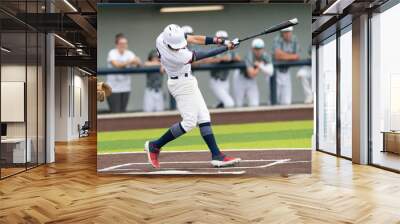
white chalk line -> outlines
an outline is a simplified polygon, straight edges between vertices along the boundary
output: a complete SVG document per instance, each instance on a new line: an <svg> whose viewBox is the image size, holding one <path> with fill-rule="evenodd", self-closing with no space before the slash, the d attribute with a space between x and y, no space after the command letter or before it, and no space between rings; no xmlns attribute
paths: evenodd
<svg viewBox="0 0 400 224"><path fill-rule="evenodd" d="M185 167L184 169L206 170L214 169L218 170L229 169L257 169L270 167L279 164L284 164L305 163L311 163L311 161L291 161L291 159L283 159L279 160L242 160L241 163L246 162L266 162L274 161L274 162L267 164L259 166L250 166L234 167L236 166L230 167L211 167L207 168L205 167L195 168ZM123 164L110 167L99 170L98 169L99 172L110 171L135 171L140 170L142 169L128 168L120 168L123 167L133 165L146 165L149 163L126 163L128 164ZM196 163L196 161L188 161L184 162L162 162L162 164L179 164L183 163L194 164ZM163 170L176 170L181 169L183 168L160 168ZM200 162L203 163L209 163L209 161L197 161L198 164Z"/></svg>
<svg viewBox="0 0 400 224"><path fill-rule="evenodd" d="M247 169L260 168L264 168L287 162L287 160L279 160L272 163L267 164L259 166L252 166L244 167L246 166L238 167L234 166L226 167L208 167L190 168L186 168L188 167L182 168L160 168L163 170L169 170L186 169L204 170L216 169L214 170L235 169ZM115 169L114 171L116 171Z"/></svg>
<svg viewBox="0 0 400 224"><path fill-rule="evenodd" d="M263 167L258 166L254 166L252 167L219 167L221 168L214 167L204 168L206 167L196 168L191 167L179 168L161 168L161 170L169 170L186 169L193 169L200 170L204 169L205 170L212 169L216 170L223 169L238 169L242 168L246 169L259 168L265 168ZM122 168L118 169L118 168L116 169L111 170L114 171L130 171L141 170L143 169L127 168ZM304 163L311 163L311 161L288 161L281 164L287 164ZM272 164L275 165L277 164Z"/></svg>
<svg viewBox="0 0 400 224"><path fill-rule="evenodd" d="M289 151L303 151L307 150L308 151L312 151L312 149L310 148L286 148L288 149L282 148L276 148L260 149L250 148L248 149L237 149L231 150L227 149L223 149L224 152L251 151L282 151L280 150ZM192 150L188 151L180 150L162 151L163 154L168 153L191 153L206 152L210 152L206 149L195 149L197 150ZM135 151L131 152L112 152L102 153L98 153L98 155L117 155L122 154L120 155L135 154L143 154L146 152L140 151Z"/></svg>
<svg viewBox="0 0 400 224"><path fill-rule="evenodd" d="M231 171L225 172L227 171L209 172L196 172L181 170L160 170L160 171L140 172L132 172L122 173L120 174L139 175L155 175L159 174L166 175L222 175L220 174L238 175L246 173L247 172L243 170L241 171Z"/></svg>
<svg viewBox="0 0 400 224"><path fill-rule="evenodd" d="M150 164L147 162L141 162L137 163L129 163L117 165L97 170L101 172L123 167L133 165L145 165ZM171 161L167 162L160 162L160 164L204 164L204 163L208 164L211 162L209 161ZM265 162L278 161L276 160L242 160L240 161L241 163L246 162Z"/></svg>

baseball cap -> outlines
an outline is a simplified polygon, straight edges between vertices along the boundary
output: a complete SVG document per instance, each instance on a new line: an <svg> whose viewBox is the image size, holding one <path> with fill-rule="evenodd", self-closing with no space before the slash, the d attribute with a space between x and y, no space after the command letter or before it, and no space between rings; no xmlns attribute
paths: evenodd
<svg viewBox="0 0 400 224"><path fill-rule="evenodd" d="M224 30L220 30L216 32L215 36L217 37L224 38L228 38L228 33Z"/></svg>
<svg viewBox="0 0 400 224"><path fill-rule="evenodd" d="M194 31L192 27L188 25L184 25L183 27L182 25L182 29L185 34L192 34Z"/></svg>
<svg viewBox="0 0 400 224"><path fill-rule="evenodd" d="M252 43L252 48L255 48L260 49L265 47L265 44L263 40L259 38L257 38L253 40Z"/></svg>
<svg viewBox="0 0 400 224"><path fill-rule="evenodd" d="M289 26L291 27L288 27L284 29L281 30L281 32L292 32L293 30L293 26Z"/></svg>
<svg viewBox="0 0 400 224"><path fill-rule="evenodd" d="M148 60L150 60L155 57L156 57L160 56L158 55L158 51L156 49L152 49L149 53L148 56Z"/></svg>

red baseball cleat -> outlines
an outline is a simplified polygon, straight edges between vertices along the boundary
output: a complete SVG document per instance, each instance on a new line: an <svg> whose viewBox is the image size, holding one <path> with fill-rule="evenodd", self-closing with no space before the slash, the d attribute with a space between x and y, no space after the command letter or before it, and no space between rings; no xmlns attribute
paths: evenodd
<svg viewBox="0 0 400 224"><path fill-rule="evenodd" d="M152 167L157 168L157 169L160 168L160 164L158 159L160 151L160 150L151 145L149 141L146 141L145 145L144 147L147 154L148 160Z"/></svg>
<svg viewBox="0 0 400 224"><path fill-rule="evenodd" d="M211 164L215 167L224 167L233 165L240 162L242 160L239 158L229 157L221 153L219 156L216 156L212 158Z"/></svg>

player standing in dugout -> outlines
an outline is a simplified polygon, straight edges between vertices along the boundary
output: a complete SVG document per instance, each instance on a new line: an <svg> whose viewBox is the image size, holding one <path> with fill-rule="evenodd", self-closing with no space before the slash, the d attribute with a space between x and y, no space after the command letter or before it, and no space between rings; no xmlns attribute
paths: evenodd
<svg viewBox="0 0 400 224"><path fill-rule="evenodd" d="M289 28L282 29L278 35L275 38L273 42L273 48L272 52L275 60L277 61L288 62L296 61L300 59L300 47L296 37L293 33L293 27L287 27ZM277 69L276 76L276 83L277 103L280 105L290 105L292 102L292 85L291 74L288 66L282 66Z"/></svg>
<svg viewBox="0 0 400 224"><path fill-rule="evenodd" d="M164 110L164 98L162 88L164 70L161 66L159 71L155 72L150 72L146 74L146 86L144 94L143 107L143 112L159 112ZM160 66L160 61L157 50L154 49L149 52L148 59L144 64L144 66Z"/></svg>
<svg viewBox="0 0 400 224"><path fill-rule="evenodd" d="M209 84L210 88L213 92L218 101L217 102L216 108L231 108L235 105L233 97L230 94L230 89L229 76L232 70L228 69L212 69L210 72L210 77ZM202 62L207 63L225 63L236 62L240 61L239 55L234 51L228 51L230 52L225 52L218 55L212 58L203 59ZM215 36L222 39L227 40L228 38L228 33L224 30L220 30L216 32ZM240 69L235 69L232 71L239 70Z"/></svg>
<svg viewBox="0 0 400 224"><path fill-rule="evenodd" d="M256 78L260 72L265 74L267 80L273 73L273 69L272 60L269 54L265 50L265 44L263 40L259 38L257 38L252 41L252 49L246 54L245 59L246 69L239 73L235 73L233 77L234 94L236 102L237 107L241 107L244 106L244 101L247 97L247 105L250 107L255 107L260 105L258 85Z"/></svg>

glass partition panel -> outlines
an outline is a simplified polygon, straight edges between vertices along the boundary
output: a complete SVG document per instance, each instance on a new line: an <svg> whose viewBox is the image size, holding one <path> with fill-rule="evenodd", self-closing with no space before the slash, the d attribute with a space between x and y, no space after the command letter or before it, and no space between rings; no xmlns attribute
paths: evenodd
<svg viewBox="0 0 400 224"><path fill-rule="evenodd" d="M318 53L318 100L318 117L319 121L318 126L318 137L319 149L325 151L336 154L336 37L334 36L327 42L319 46Z"/></svg>
<svg viewBox="0 0 400 224"><path fill-rule="evenodd" d="M3 32L1 35L2 56L1 57L1 115L2 130L1 149L2 171L2 178L26 170L26 162L31 162L31 149L27 143L26 138L26 101L26 77L27 73L26 58L27 60L26 41L26 32Z"/></svg>
<svg viewBox="0 0 400 224"><path fill-rule="evenodd" d="M26 87L27 91L26 95L27 127L27 148L30 152L30 160L27 164L28 168L36 166L38 162L38 140L37 136L38 128L38 90L38 65L38 36L36 32L32 32L28 31L27 36L27 51L28 55L27 68L27 74Z"/></svg>
<svg viewBox="0 0 400 224"><path fill-rule="evenodd" d="M398 53L400 50L400 46L398 43L398 35L400 31L398 24L400 20L400 5L397 5L380 14L374 15L371 20L372 30L372 48L371 101L371 119L372 123L371 127L372 141L372 163L381 166L397 170L400 170L400 106L399 102L400 88L400 69L398 59Z"/></svg>
<svg viewBox="0 0 400 224"><path fill-rule="evenodd" d="M1 138L0 151L0 177L3 178L36 166L45 162L45 67L45 61L46 57L45 46L46 42L45 35L35 28L23 22L27 17L26 16L45 12L45 0L28 1L22 0L20 1L0 1L0 7L8 9L10 13L0 12L0 36L1 54L0 61L1 71L0 79L1 83L0 88L1 92L0 103ZM38 17L33 16L32 19L38 19Z"/></svg>
<svg viewBox="0 0 400 224"><path fill-rule="evenodd" d="M38 148L38 164L42 164L45 163L45 125L45 115L46 117L45 108L45 98L46 100L45 92L46 94L45 76L46 54L45 49L46 39L45 34L39 33L38 38L38 72L37 81L38 87L37 85L38 91L38 106L37 104L38 112L38 140L37 144Z"/></svg>
<svg viewBox="0 0 400 224"><path fill-rule="evenodd" d="M340 134L341 144L340 151L341 149L341 155L350 158L352 157L352 36L351 27L348 27L340 37L340 101L340 112L341 130Z"/></svg>

